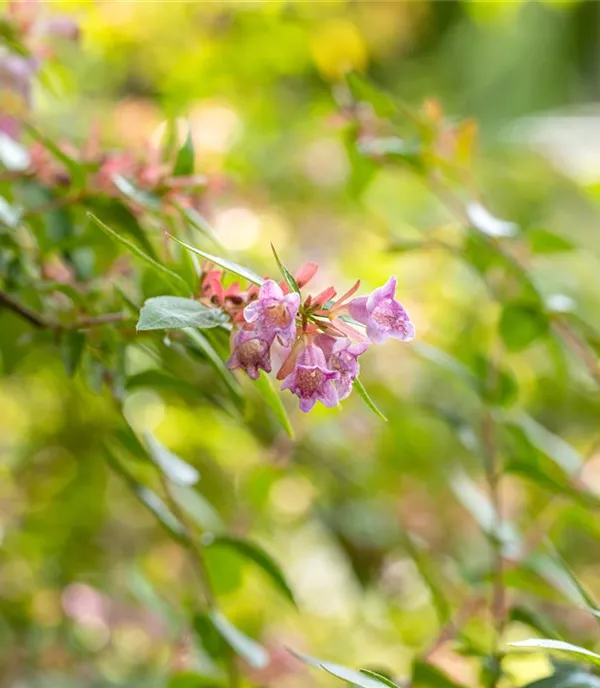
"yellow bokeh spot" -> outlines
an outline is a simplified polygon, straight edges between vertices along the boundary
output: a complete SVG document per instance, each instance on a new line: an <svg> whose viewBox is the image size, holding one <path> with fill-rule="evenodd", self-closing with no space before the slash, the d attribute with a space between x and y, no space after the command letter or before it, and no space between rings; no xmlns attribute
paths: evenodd
<svg viewBox="0 0 600 688"><path fill-rule="evenodd" d="M368 61L367 49L362 36L355 25L344 19L332 19L321 25L311 38L311 52L315 63L320 72L327 78L334 80L342 77L350 71L364 71Z"/></svg>

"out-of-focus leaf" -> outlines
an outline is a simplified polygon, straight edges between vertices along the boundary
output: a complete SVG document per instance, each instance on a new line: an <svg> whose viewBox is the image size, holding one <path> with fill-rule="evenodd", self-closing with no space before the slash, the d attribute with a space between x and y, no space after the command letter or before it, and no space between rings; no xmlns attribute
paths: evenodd
<svg viewBox="0 0 600 688"><path fill-rule="evenodd" d="M549 639L530 639L509 643L509 646L534 650L545 650L558 651L572 654L584 661L595 664L600 666L600 655L579 646L559 640Z"/></svg>
<svg viewBox="0 0 600 688"><path fill-rule="evenodd" d="M230 317L220 309L208 307L193 299L174 296L160 296L147 299L141 310L139 320L136 326L137 330L175 329L189 327L195 327L203 329L215 327L228 321Z"/></svg>
<svg viewBox="0 0 600 688"><path fill-rule="evenodd" d="M359 378L357 377L354 381L353 386L364 400L366 404L382 421L387 422L388 420L386 416L380 411L369 395Z"/></svg>
<svg viewBox="0 0 600 688"><path fill-rule="evenodd" d="M463 686L452 679L446 674L436 667L417 658L413 664L411 682L411 688L463 688Z"/></svg>
<svg viewBox="0 0 600 688"><path fill-rule="evenodd" d="M279 422L289 437L294 440L294 431L290 420L281 398L273 386L270 378L264 371L260 371L259 378L255 381L255 385L262 397L271 409Z"/></svg>
<svg viewBox="0 0 600 688"><path fill-rule="evenodd" d="M193 174L194 170L194 147L191 132L191 128L188 127L188 132L184 143L178 152L173 171L173 176L185 176Z"/></svg>
<svg viewBox="0 0 600 688"><path fill-rule="evenodd" d="M216 535L214 536L208 536L204 541L204 545L212 547L223 547L231 549L258 565L271 579L275 585L284 596L296 606L295 598L292 591L284 575L279 566L270 555L265 552L259 545L251 541L226 535Z"/></svg>
<svg viewBox="0 0 600 688"><path fill-rule="evenodd" d="M560 437L547 429L525 413L520 413L510 418L511 422L521 428L532 445L549 457L562 469L570 476L574 476L578 474L582 467L584 461L582 456L573 447Z"/></svg>
<svg viewBox="0 0 600 688"><path fill-rule="evenodd" d="M355 73L347 75L347 84L354 99L369 103L377 115L384 118L393 117L397 115L398 107L390 95L378 89L369 82Z"/></svg>
<svg viewBox="0 0 600 688"><path fill-rule="evenodd" d="M49 138L44 135L31 124L26 122L25 126L30 135L38 141L58 160L65 166L71 178L71 183L74 188L82 188L85 184L86 172L83 164L69 155L64 151Z"/></svg>
<svg viewBox="0 0 600 688"><path fill-rule="evenodd" d="M62 336L61 345L61 353L66 372L70 377L74 376L80 363L84 348L86 339L84 334L76 331L68 331Z"/></svg>
<svg viewBox="0 0 600 688"><path fill-rule="evenodd" d="M228 368L205 336L201 333L194 329L188 328L183 329L189 339L206 357L232 393L235 401L241 401L241 391L238 384Z"/></svg>
<svg viewBox="0 0 600 688"><path fill-rule="evenodd" d="M390 678L379 673L368 669L359 669L359 672L378 681L382 683L390 688L398 688L397 684L393 682Z"/></svg>
<svg viewBox="0 0 600 688"><path fill-rule="evenodd" d="M114 184L123 195L135 203L147 209L155 211L160 210L161 206L160 199L151 193L137 188L134 184L124 177L120 175L115 175L111 178Z"/></svg>
<svg viewBox="0 0 600 688"><path fill-rule="evenodd" d="M104 231L115 240L123 245L132 253L138 257L150 266L162 276L172 286L178 291L188 293L190 288L182 277L146 254L137 246L113 230L109 227L92 213L88 213L88 216Z"/></svg>
<svg viewBox="0 0 600 688"><path fill-rule="evenodd" d="M359 150L363 155L372 156L379 158L383 158L388 161L402 163L418 168L422 165L422 152L419 143L414 141L407 141L398 137L379 138L367 139L359 143Z"/></svg>
<svg viewBox="0 0 600 688"><path fill-rule="evenodd" d="M460 379L466 384L472 387L476 387L478 383L477 378L467 366L442 350L423 342L416 342L411 346L411 350L424 359L434 363L454 376Z"/></svg>
<svg viewBox="0 0 600 688"><path fill-rule="evenodd" d="M138 484L132 486L135 493L138 498L154 515L162 525L178 539L187 539L185 531L178 519L171 513L166 505L156 493L149 489Z"/></svg>
<svg viewBox="0 0 600 688"><path fill-rule="evenodd" d="M596 608L597 604L595 600L580 581L573 570L561 554L551 542L548 539L545 544L550 558L563 573L577 591L584 603L589 608Z"/></svg>
<svg viewBox="0 0 600 688"><path fill-rule="evenodd" d="M150 456L154 462L169 480L180 485L193 485L197 483L200 478L199 471L166 448L149 432L145 432L144 436Z"/></svg>
<svg viewBox="0 0 600 688"><path fill-rule="evenodd" d="M466 210L468 217L474 228L489 236L497 238L506 237L512 237L516 235L519 229L516 224L496 218L483 206L480 203L474 202L467 205Z"/></svg>
<svg viewBox="0 0 600 688"><path fill-rule="evenodd" d="M19 172L25 171L30 166L31 162L30 156L28 151L4 132L0 132L0 162L8 171Z"/></svg>
<svg viewBox="0 0 600 688"><path fill-rule="evenodd" d="M510 608L508 619L512 621L521 623L529 626L533 629L545 635L556 635L557 632L550 620L541 614L538 613L521 605L516 605Z"/></svg>
<svg viewBox="0 0 600 688"><path fill-rule="evenodd" d="M115 227L127 234L137 242L145 253L153 259L158 260L155 251L146 233L135 216L131 211L120 199L116 198L105 199L103 198L92 198L85 201L85 206L98 217L102 217Z"/></svg>
<svg viewBox="0 0 600 688"><path fill-rule="evenodd" d="M272 252L278 267L286 283L291 290L299 294L300 294L300 290L298 285L294 277L284 265L281 261L273 244L271 243Z"/></svg>
<svg viewBox="0 0 600 688"><path fill-rule="evenodd" d="M253 283L260 286L263 282L262 278L252 271L226 259L207 253L180 240L172 235L168 234L168 236L188 250L200 256L216 265Z"/></svg>
<svg viewBox="0 0 600 688"><path fill-rule="evenodd" d="M223 683L217 679L193 672L187 671L176 673L170 676L168 680L167 688L223 688Z"/></svg>
<svg viewBox="0 0 600 688"><path fill-rule="evenodd" d="M3 224L11 228L14 228L18 226L22 216L22 210L12 205L4 198L0 195L0 225Z"/></svg>
<svg viewBox="0 0 600 688"><path fill-rule="evenodd" d="M174 483L171 487L171 492L173 497L179 506L192 520L201 530L213 533L221 531L225 528L220 516L211 503L201 494L189 486Z"/></svg>
<svg viewBox="0 0 600 688"><path fill-rule="evenodd" d="M539 254L549 254L570 251L576 248L573 242L561 236L546 230L540 229L529 230L527 236L532 252Z"/></svg>
<svg viewBox="0 0 600 688"><path fill-rule="evenodd" d="M194 630L207 654L214 659L221 659L229 650L229 646L225 643L221 634L217 629L210 615L206 613L199 613L194 616L193 623Z"/></svg>
<svg viewBox="0 0 600 688"><path fill-rule="evenodd" d="M505 520L499 525L497 516L489 499L469 477L461 472L455 472L450 479L450 486L456 497L479 524L484 532L494 537L501 543L504 554L511 559L518 558L521 552L521 539L514 526Z"/></svg>
<svg viewBox="0 0 600 688"><path fill-rule="evenodd" d="M562 669L551 675L528 684L522 688L600 688L600 677L585 671L583 667L579 666L574 666L569 670Z"/></svg>
<svg viewBox="0 0 600 688"><path fill-rule="evenodd" d="M499 332L505 344L510 351L520 351L528 346L548 332L549 324L546 315L534 306L526 303L512 302L504 305L499 323Z"/></svg>
<svg viewBox="0 0 600 688"><path fill-rule="evenodd" d="M175 206L181 214L182 218L205 236L211 239L214 244L219 245L219 244L215 231L208 221L196 210L193 208L187 208L176 203L174 203Z"/></svg>
<svg viewBox="0 0 600 688"><path fill-rule="evenodd" d="M360 687L361 688L380 688L384 686L395 688L399 688L396 684L386 678L378 677L371 673L353 670L338 664L323 660L317 659L290 649L290 652L301 661L315 668L321 669L342 680Z"/></svg>
<svg viewBox="0 0 600 688"><path fill-rule="evenodd" d="M218 611L212 610L209 614L212 622L221 636L234 652L241 657L253 668L258 670L266 667L269 663L269 655L266 649L261 645L247 636L234 626L231 623L225 616Z"/></svg>

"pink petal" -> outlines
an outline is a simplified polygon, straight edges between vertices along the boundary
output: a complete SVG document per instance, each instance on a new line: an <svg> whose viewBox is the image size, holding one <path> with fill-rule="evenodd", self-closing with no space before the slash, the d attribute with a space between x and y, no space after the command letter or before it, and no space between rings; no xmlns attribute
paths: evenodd
<svg viewBox="0 0 600 688"><path fill-rule="evenodd" d="M269 279L264 282L260 288L259 297L260 300L270 300L279 301L283 299L284 295L283 291L277 283L273 280Z"/></svg>
<svg viewBox="0 0 600 688"><path fill-rule="evenodd" d="M392 299L394 298L397 285L397 278L393 276L388 279L388 280L383 286L374 290L367 298L367 303L366 305L367 311L371 312L383 299Z"/></svg>
<svg viewBox="0 0 600 688"><path fill-rule="evenodd" d="M249 323L255 322L260 316L262 310L262 306L259 301L254 301L244 308L244 312L243 310L245 320Z"/></svg>
<svg viewBox="0 0 600 688"><path fill-rule="evenodd" d="M308 283L314 276L318 270L318 265L313 262L307 262L302 265L295 274L295 278L297 283L299 287L302 287Z"/></svg>
<svg viewBox="0 0 600 688"><path fill-rule="evenodd" d="M369 312L367 306L367 302L370 297L362 296L354 299L348 303L348 309L351 316L360 323L366 325L368 320Z"/></svg>

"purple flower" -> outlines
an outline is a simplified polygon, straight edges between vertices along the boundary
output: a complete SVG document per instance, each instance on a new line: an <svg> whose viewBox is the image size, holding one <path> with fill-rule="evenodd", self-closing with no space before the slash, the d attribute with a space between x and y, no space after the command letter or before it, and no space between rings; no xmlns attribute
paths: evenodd
<svg viewBox="0 0 600 688"><path fill-rule="evenodd" d="M328 369L324 353L316 344L307 344L305 348L299 353L293 370L283 381L281 389L288 389L300 399L300 409L304 412L310 411L318 400L327 407L335 407L338 402L338 396L333 382L339 378L339 373Z"/></svg>
<svg viewBox="0 0 600 688"><path fill-rule="evenodd" d="M272 341L264 337L259 333L255 331L242 329L237 333L234 344L234 349L232 354L227 362L227 367L231 370L242 368L253 379L259 378L259 368L268 373L271 372L270 349Z"/></svg>
<svg viewBox="0 0 600 688"><path fill-rule="evenodd" d="M367 337L374 343L381 343L390 337L406 341L412 340L415 335L414 327L407 313L398 301L394 299L397 283L396 277L390 277L384 286L374 290L369 296L357 297L348 303L349 313L355 320L366 326Z"/></svg>
<svg viewBox="0 0 600 688"><path fill-rule="evenodd" d="M367 350L369 344L365 342L353 342L347 338L333 338L334 342L329 354L327 356L327 364L331 370L339 372L339 377L334 383L337 391L339 400L343 400L349 396L352 390L352 386L360 371L360 366L357 359L361 355Z"/></svg>
<svg viewBox="0 0 600 688"><path fill-rule="evenodd" d="M274 280L266 280L260 288L258 299L249 304L244 310L244 318L249 323L255 323L256 330L266 338L278 336L284 345L289 345L295 337L296 331L296 317L300 303L300 295L296 293L284 294L282 290Z"/></svg>

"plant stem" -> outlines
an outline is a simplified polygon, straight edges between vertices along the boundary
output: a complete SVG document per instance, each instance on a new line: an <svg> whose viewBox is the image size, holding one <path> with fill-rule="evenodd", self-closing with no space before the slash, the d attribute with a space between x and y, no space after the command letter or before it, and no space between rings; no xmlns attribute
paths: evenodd
<svg viewBox="0 0 600 688"><path fill-rule="evenodd" d="M24 305L9 295L4 292L0 291L0 307L4 307L16 314L38 329L55 329L56 325L49 321L43 316Z"/></svg>

